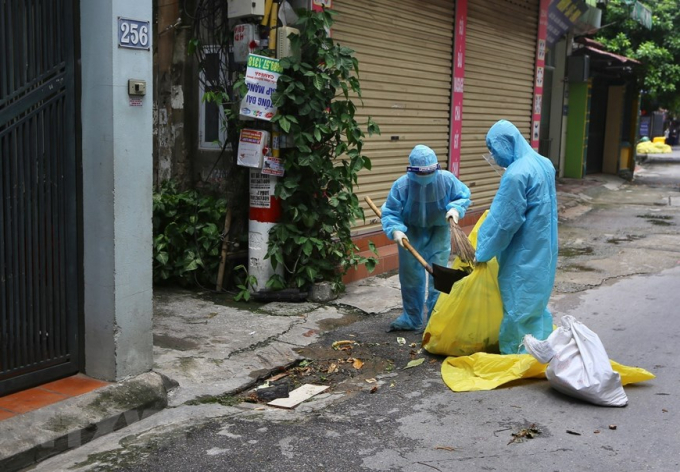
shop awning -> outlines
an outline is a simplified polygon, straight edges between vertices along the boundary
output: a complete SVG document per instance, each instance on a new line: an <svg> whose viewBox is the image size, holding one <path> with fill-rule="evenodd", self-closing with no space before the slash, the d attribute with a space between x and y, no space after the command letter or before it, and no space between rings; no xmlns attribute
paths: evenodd
<svg viewBox="0 0 680 472"><path fill-rule="evenodd" d="M622 64L634 65L638 65L641 63L634 59L624 56L619 55L599 49L595 47L586 45L579 50L585 50L591 55L593 55L599 58L611 60L616 61Z"/></svg>

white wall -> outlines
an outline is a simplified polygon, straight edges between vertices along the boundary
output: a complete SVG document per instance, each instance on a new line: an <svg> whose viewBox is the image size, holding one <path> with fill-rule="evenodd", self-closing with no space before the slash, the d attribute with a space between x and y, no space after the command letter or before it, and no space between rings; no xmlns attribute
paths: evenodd
<svg viewBox="0 0 680 472"><path fill-rule="evenodd" d="M80 2L81 24L83 197L85 355L85 374L101 379L116 380L150 370L152 366L152 129L152 50L134 50L118 47L117 22L119 16L144 21L153 21L152 0L87 0ZM146 80L147 92L142 101L142 106L131 106L127 83L130 78Z"/></svg>

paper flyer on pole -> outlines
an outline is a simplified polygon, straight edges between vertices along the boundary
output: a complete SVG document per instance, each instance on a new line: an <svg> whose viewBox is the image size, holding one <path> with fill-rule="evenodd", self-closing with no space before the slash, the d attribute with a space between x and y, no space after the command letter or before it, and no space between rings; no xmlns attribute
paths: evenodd
<svg viewBox="0 0 680 472"><path fill-rule="evenodd" d="M250 54L248 58L245 82L248 89L246 96L242 99L240 107L240 115L244 118L254 118L267 121L271 121L277 110L273 105L272 100L272 95L276 91L278 78L282 70L279 60L259 55Z"/></svg>

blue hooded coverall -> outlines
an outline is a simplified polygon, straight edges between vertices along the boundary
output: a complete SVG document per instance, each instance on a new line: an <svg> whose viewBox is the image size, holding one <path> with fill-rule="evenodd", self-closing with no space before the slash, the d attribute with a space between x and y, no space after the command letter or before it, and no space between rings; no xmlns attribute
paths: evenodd
<svg viewBox="0 0 680 472"><path fill-rule="evenodd" d="M450 172L443 170L436 170L430 174L422 176L410 171L395 181L382 208L382 227L388 238L394 240L393 231L403 231L411 244L429 264L447 266L451 248L450 231L446 216L448 210L455 208L461 219L471 202L469 189ZM390 326L390 330L420 330L427 322L438 297L431 274L429 278L425 320L423 317L423 308L425 303L426 271L413 255L399 245L399 274L404 312ZM416 145L409 156L409 165L415 167L425 167L437 164L437 157L432 149L424 145Z"/></svg>
<svg viewBox="0 0 680 472"><path fill-rule="evenodd" d="M504 313L499 335L500 350L502 354L513 354L526 352L521 344L524 336L529 333L540 340L545 340L552 331L553 323L552 316L547 307L554 283L558 255L557 208L554 165L549 160L535 152L516 127L508 121L502 119L491 127L486 138L486 144L498 164L507 169L501 179L499 189L493 200L489 213L479 230L476 257L477 262L486 262L496 256L499 264L498 280Z"/></svg>

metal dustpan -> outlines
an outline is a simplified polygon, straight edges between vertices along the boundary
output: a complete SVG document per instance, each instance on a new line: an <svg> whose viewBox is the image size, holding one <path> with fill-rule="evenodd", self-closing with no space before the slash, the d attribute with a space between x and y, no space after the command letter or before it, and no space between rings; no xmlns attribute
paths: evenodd
<svg viewBox="0 0 680 472"><path fill-rule="evenodd" d="M432 268L406 239L404 242L404 248L415 257L420 264L433 276L435 289L444 293L450 293L454 283L469 275L468 271L448 268L435 264ZM382 216L380 210L367 195L364 201L371 207L378 217Z"/></svg>
<svg viewBox="0 0 680 472"><path fill-rule="evenodd" d="M444 267L437 264L432 264L432 272L435 289L441 292L449 294L454 284L470 274L469 271Z"/></svg>

